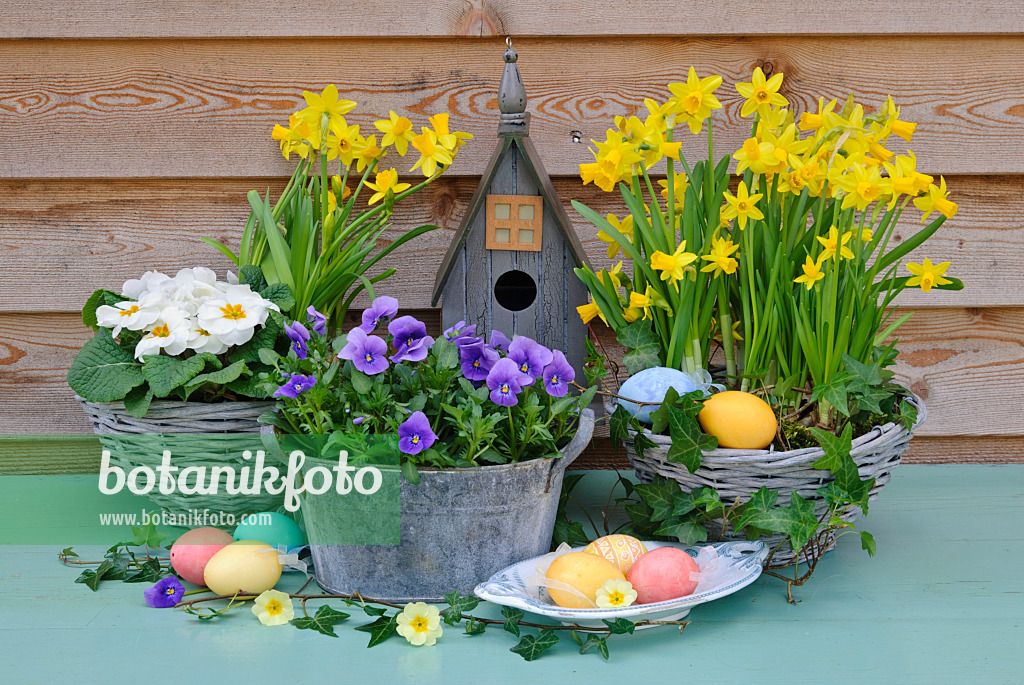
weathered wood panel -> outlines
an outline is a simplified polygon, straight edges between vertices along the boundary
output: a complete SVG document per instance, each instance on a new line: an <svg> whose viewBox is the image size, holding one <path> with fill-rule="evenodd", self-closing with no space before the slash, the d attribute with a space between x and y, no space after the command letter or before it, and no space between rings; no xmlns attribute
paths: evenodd
<svg viewBox="0 0 1024 685"><path fill-rule="evenodd" d="M60 21L54 21L54 4L36 0L9 0L0 7L0 38L82 38L375 36L620 35L624 30L623 17L641 12L642 25L636 27L647 35L872 34L963 34L1024 32L1024 11L1016 0L988 0L960 6L926 0L892 0L882 9L872 0L821 0L810 12L805 2L786 0L758 7L742 0L726 0L716 3L714 13L700 0L652 0L640 7L623 1L603 3L599 11L590 11L575 0L438 0L428 3L388 3L354 0L311 17L310 4L293 0L230 0L213 3L190 0L171 2L140 2L136 0L66 0L60 3Z"/></svg>
<svg viewBox="0 0 1024 685"><path fill-rule="evenodd" d="M365 125L392 108L425 123L425 115L449 109L453 126L487 138L495 131L500 44L469 39L333 39L53 41L0 41L0 148L20 153L0 156L0 178L285 176L289 169L270 138L270 129L300 105L302 89L319 89L331 82L362 105L351 121ZM888 38L884 37L616 38L519 39L520 65L534 115L531 134L550 173L569 176L590 157L585 144L573 142L576 130L584 141L602 136L614 115L635 113L644 97L667 97L666 83L683 80L691 63L703 73L722 73L724 114L716 123L718 150L735 149L749 131L749 121L738 118L741 100L730 84L747 79L756 63L788 74L782 90L799 111L813 106L819 96L842 98L852 90L868 105L877 107L890 92L903 105L905 118L921 122L915 144L923 171L945 173L1018 173L1024 171L1024 141L1018 133L1024 120L1024 92L1019 88L1024 56L1016 36ZM490 151L490 144L468 145L453 168L455 174L480 174ZM700 154L705 138L685 136L687 154Z"/></svg>
<svg viewBox="0 0 1024 685"><path fill-rule="evenodd" d="M918 310L902 330L897 378L928 401L929 419L918 432L923 436L1003 436L1021 434L1020 409L1024 402L1024 308L949 309ZM18 314L0 314L0 432L63 432L89 428L65 381L65 373L78 349L90 335L74 314ZM427 311L434 327L438 314Z"/></svg>
<svg viewBox="0 0 1024 685"><path fill-rule="evenodd" d="M251 189L278 188L284 184L278 179L162 180L100 180L67 182L0 180L4 209L0 216L0 311L75 311L93 289L118 287L122 281L151 268L173 273L178 269L203 264L223 272L231 263L199 240L204 234L235 245L249 210L244 194ZM1024 193L1024 176L971 177L957 176L946 179L961 209L915 257L953 261L951 271L968 285L960 293L907 291L901 301L911 306L1024 306ZM433 278L478 181L469 177L440 180L411 201L400 205L393 221L397 231L424 224L436 224L445 229L427 234L396 252L389 262L399 272L380 286L382 292L400 297L404 307L428 307ZM582 185L578 178L555 179L555 186L595 267L607 267L606 245L596 239L596 230L568 204L576 198L603 214L625 214L620 196ZM919 227L917 209L909 209L897 235L905 236ZM557 231L553 223L545 231Z"/></svg>

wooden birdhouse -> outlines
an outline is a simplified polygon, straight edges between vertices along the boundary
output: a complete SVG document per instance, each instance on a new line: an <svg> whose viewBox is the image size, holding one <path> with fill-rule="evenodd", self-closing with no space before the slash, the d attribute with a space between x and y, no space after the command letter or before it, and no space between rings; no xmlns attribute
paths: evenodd
<svg viewBox="0 0 1024 685"><path fill-rule="evenodd" d="M530 113L526 112L526 94L517 65L517 53L509 46L504 55L505 65L497 98L500 112L496 147L437 274L432 297L432 307L441 301L444 329L462 321L477 325L477 335L489 335L494 328L508 335L526 335L552 349L562 349L581 382L586 328L577 314L576 307L587 303L587 290L572 269L589 264L567 214L529 136Z"/></svg>

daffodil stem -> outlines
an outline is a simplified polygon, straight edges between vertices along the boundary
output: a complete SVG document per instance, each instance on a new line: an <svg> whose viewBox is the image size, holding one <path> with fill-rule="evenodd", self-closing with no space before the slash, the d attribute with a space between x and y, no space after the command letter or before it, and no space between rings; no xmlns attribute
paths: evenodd
<svg viewBox="0 0 1024 685"><path fill-rule="evenodd" d="M731 384L736 377L735 348L732 333L732 320L729 302L724 278L719 278L719 287L718 302L720 331L722 336L723 351L726 359L726 372Z"/></svg>

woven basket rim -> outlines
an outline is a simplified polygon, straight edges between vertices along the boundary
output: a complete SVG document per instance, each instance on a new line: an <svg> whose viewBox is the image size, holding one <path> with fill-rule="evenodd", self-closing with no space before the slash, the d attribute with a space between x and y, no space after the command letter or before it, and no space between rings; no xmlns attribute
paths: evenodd
<svg viewBox="0 0 1024 685"><path fill-rule="evenodd" d="M272 406L277 403L273 400L228 400L221 402L208 402L159 399L153 399L150 404L150 409L178 410L214 408L227 406L239 408L260 407ZM76 401L85 406L117 412L128 413L123 401L105 402L95 402L89 401L80 396L75 394Z"/></svg>

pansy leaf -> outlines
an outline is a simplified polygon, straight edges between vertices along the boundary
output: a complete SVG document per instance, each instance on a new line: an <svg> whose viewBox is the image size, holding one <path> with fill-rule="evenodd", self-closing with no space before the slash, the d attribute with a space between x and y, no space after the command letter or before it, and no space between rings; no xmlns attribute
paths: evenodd
<svg viewBox="0 0 1024 685"><path fill-rule="evenodd" d="M370 634L370 639L367 646L369 648L373 647L390 638L397 630L397 614L389 617L385 615L378 618L372 623L356 627L356 631L366 632Z"/></svg>
<svg viewBox="0 0 1024 685"><path fill-rule="evenodd" d="M666 456L668 461L676 463L683 463L690 472L694 473L700 465L703 457L703 451L716 449L718 445L717 438L703 432L695 418L688 415L686 411L669 406L669 429L672 442Z"/></svg>
<svg viewBox="0 0 1024 685"><path fill-rule="evenodd" d="M539 634L536 638L529 635L523 637L518 644L510 649L511 652L516 653L523 657L527 661L532 661L537 659L546 651L558 643L559 639L553 630L546 629L539 632Z"/></svg>
<svg viewBox="0 0 1024 685"><path fill-rule="evenodd" d="M620 617L612 621L603 618L603 622L608 627L610 634L633 634L635 629L635 623L625 618Z"/></svg>
<svg viewBox="0 0 1024 685"><path fill-rule="evenodd" d="M356 369L354 369L351 374L351 380L352 386L356 393L364 396L369 395L374 388L374 381L366 374Z"/></svg>
<svg viewBox="0 0 1024 685"><path fill-rule="evenodd" d="M457 345L442 337L436 340L431 348L431 352L435 354L438 361L438 367L441 369L453 369L459 365L459 350Z"/></svg>
<svg viewBox="0 0 1024 685"><path fill-rule="evenodd" d="M349 614L335 610L327 605L323 605L318 608L313 617L306 616L292 619L290 623L299 629L309 629L333 637L338 637L333 628L334 625L350 617Z"/></svg>
<svg viewBox="0 0 1024 685"><path fill-rule="evenodd" d="M401 465L401 473L405 480L412 485L418 485L420 481L420 476L416 466L411 460L405 459Z"/></svg>
<svg viewBox="0 0 1024 685"><path fill-rule="evenodd" d="M583 643L580 648L580 654L585 654L592 649L596 648L598 652L605 660L609 660L609 651L607 645L607 637L594 634L589 634Z"/></svg>
<svg viewBox="0 0 1024 685"><path fill-rule="evenodd" d="M502 607L501 614L506 620L503 627L505 631L510 633L518 637L520 636L520 631L518 623L523 617L525 612L523 610L510 607Z"/></svg>
<svg viewBox="0 0 1024 685"><path fill-rule="evenodd" d="M167 397L173 391L182 386L202 372L206 364L206 359L199 355L187 358L170 357L165 355L145 355L142 371L157 398Z"/></svg>
<svg viewBox="0 0 1024 685"><path fill-rule="evenodd" d="M443 595L445 600L449 605L441 614L445 623L449 625L455 625L461 620L464 613L473 611L479 604L479 599L475 597L464 597L457 591Z"/></svg>
<svg viewBox="0 0 1024 685"><path fill-rule="evenodd" d="M87 401L96 402L110 402L123 399L129 391L145 382L146 378L142 371L142 364L135 360L131 353L121 348L107 330L102 330L87 342L76 356L67 374L67 382L72 389Z"/></svg>

